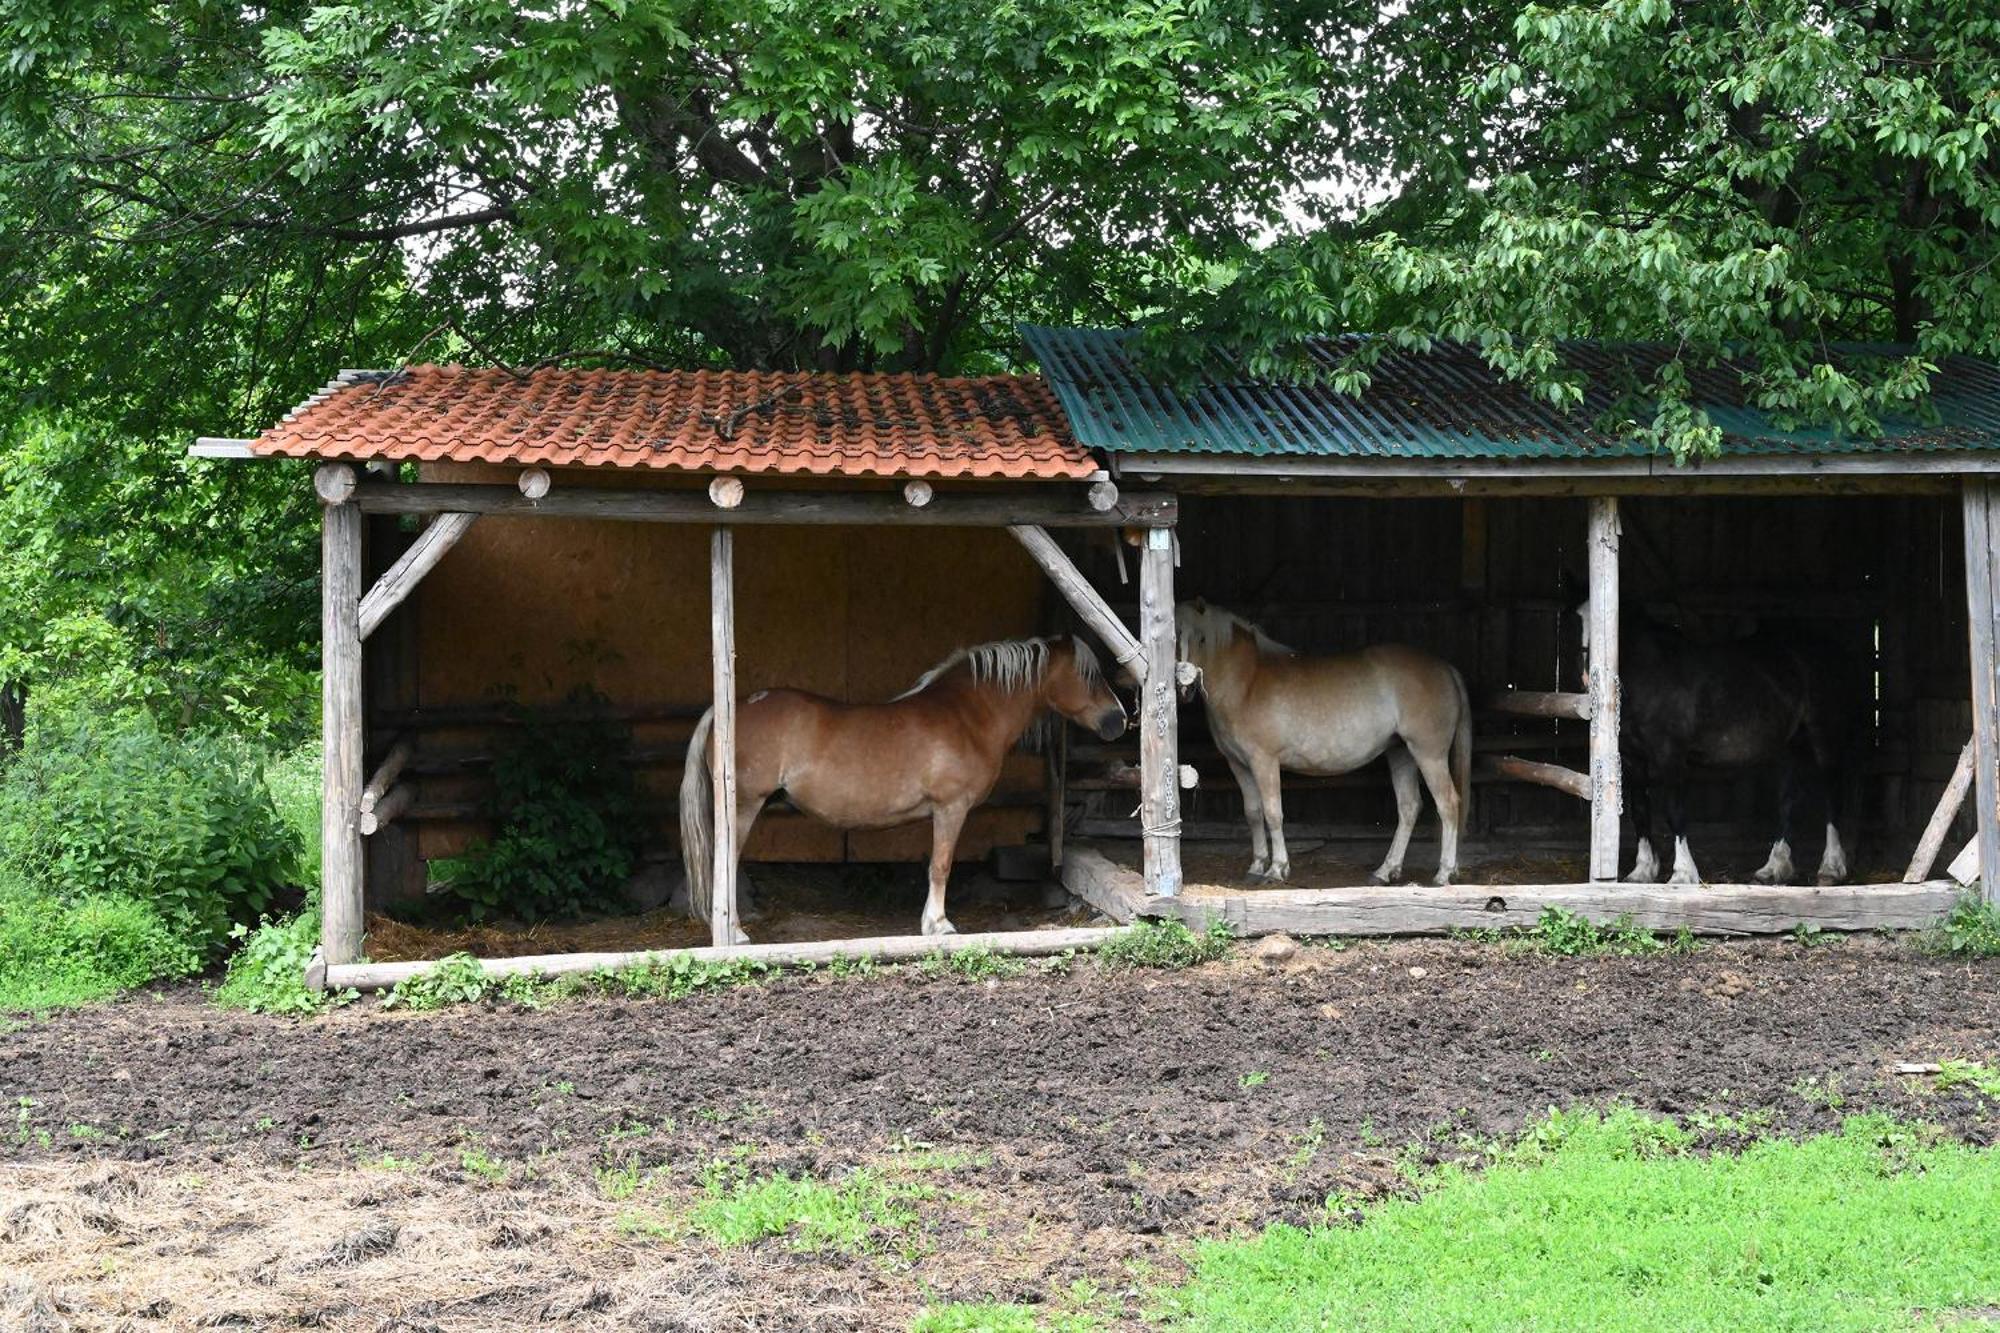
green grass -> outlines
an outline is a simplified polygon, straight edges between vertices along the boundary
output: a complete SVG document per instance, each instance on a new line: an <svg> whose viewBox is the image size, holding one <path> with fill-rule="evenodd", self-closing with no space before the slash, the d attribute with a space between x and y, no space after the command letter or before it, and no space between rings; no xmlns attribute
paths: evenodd
<svg viewBox="0 0 2000 1333"><path fill-rule="evenodd" d="M1219 959L1227 953L1235 937L1226 922L1216 920L1198 935L1177 919L1158 920L1142 919L1098 948L1098 959L1103 965L1158 968L1184 968Z"/></svg>
<svg viewBox="0 0 2000 1333"><path fill-rule="evenodd" d="M85 1004L162 977L184 976L199 969L201 953L182 931L145 904L127 898L90 893L68 901L33 891L0 869L0 1012L36 1012Z"/></svg>
<svg viewBox="0 0 2000 1333"><path fill-rule="evenodd" d="M2000 1151L1936 1141L1877 1117L1851 1119L1842 1132L1800 1142L1768 1140L1737 1154L1697 1155L1687 1130L1630 1112L1554 1114L1476 1173L1449 1167L1425 1179L1419 1196L1372 1204L1355 1226L1275 1227L1251 1240L1212 1242L1197 1247L1192 1281L1164 1296L1160 1316L1174 1328L1225 1330L1360 1329L1718 1330L1729 1329L1869 1330L1928 1327L1962 1312L2000 1305Z"/></svg>
<svg viewBox="0 0 2000 1333"><path fill-rule="evenodd" d="M688 1226L723 1246L738 1246L773 1237L785 1237L793 1249L861 1254L881 1248L884 1241L908 1236L919 1220L909 1202L934 1195L931 1186L891 1179L867 1169L856 1169L834 1183L782 1174L754 1176L739 1162L717 1162L704 1175L704 1199L687 1212Z"/></svg>
<svg viewBox="0 0 2000 1333"><path fill-rule="evenodd" d="M1917 943L1923 951L1937 955L1985 958L2000 957L2000 905L1986 903L1977 892L1962 895L1943 919L1919 934Z"/></svg>

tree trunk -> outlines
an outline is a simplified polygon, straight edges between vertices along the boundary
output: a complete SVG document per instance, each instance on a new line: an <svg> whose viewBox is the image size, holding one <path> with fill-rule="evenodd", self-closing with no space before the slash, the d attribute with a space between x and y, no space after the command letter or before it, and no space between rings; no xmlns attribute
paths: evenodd
<svg viewBox="0 0 2000 1333"><path fill-rule="evenodd" d="M0 759L19 753L24 745L28 688L26 682L17 680L0 683Z"/></svg>

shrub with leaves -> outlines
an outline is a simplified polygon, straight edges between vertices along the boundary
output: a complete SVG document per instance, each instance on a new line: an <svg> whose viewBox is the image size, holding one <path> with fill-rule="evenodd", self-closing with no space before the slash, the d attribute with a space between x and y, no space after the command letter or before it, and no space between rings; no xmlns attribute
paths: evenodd
<svg viewBox="0 0 2000 1333"><path fill-rule="evenodd" d="M251 752L226 738L166 735L146 714L129 714L103 718L73 717L39 727L0 781L0 862L38 892L66 902L88 894L131 900L158 914L202 954L213 955L228 937L232 924L253 920L296 873L299 841L280 819Z"/></svg>
<svg viewBox="0 0 2000 1333"><path fill-rule="evenodd" d="M640 813L625 727L583 711L598 701L580 695L560 712L522 712L517 735L494 762L491 813L497 830L491 842L476 847L460 861L446 887L475 921L504 915L532 920L576 917L616 909L638 864Z"/></svg>
<svg viewBox="0 0 2000 1333"><path fill-rule="evenodd" d="M84 1003L162 977L184 976L199 969L203 956L183 932L147 904L103 894L86 894L69 901L34 891L0 872L0 1012L32 1010Z"/></svg>
<svg viewBox="0 0 2000 1333"><path fill-rule="evenodd" d="M1226 954L1235 937L1227 923L1220 920L1213 921L1198 935L1177 919L1157 920L1142 919L1098 949L1100 962L1115 966L1166 968L1184 968L1219 959Z"/></svg>
<svg viewBox="0 0 2000 1333"><path fill-rule="evenodd" d="M227 973L214 998L223 1006L257 1012L283 1014L311 1014L356 998L354 990L316 991L305 986L304 972L319 941L319 903L310 899L303 910L279 921L266 917L253 929L239 923L230 933L238 945L229 960Z"/></svg>
<svg viewBox="0 0 2000 1333"><path fill-rule="evenodd" d="M2000 907L1987 902L1975 892L1960 897L1944 918L1927 929L1918 938L1919 947L1932 954L1972 957L2000 957Z"/></svg>

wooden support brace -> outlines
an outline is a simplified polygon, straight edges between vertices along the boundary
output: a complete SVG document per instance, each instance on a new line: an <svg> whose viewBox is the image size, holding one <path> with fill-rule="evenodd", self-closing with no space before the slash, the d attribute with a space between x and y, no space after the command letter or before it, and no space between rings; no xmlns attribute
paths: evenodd
<svg viewBox="0 0 2000 1333"><path fill-rule="evenodd" d="M1591 799L1591 776L1560 765L1504 755L1482 761L1481 767L1488 772L1507 779L1547 786L1586 801Z"/></svg>
<svg viewBox="0 0 2000 1333"><path fill-rule="evenodd" d="M738 869L735 648L733 587L733 531L726 527L716 527L711 538L711 635L713 666L712 698L713 892L710 917L713 943L718 947L735 945L739 931L737 909L737 873Z"/></svg>
<svg viewBox="0 0 2000 1333"><path fill-rule="evenodd" d="M2000 902L2000 675L2000 623L2000 518L2000 485L1987 478L1967 478L1963 484L1964 558L1968 602L1970 667L1975 755L1974 777L1978 826L1976 862L1984 896L1988 902Z"/></svg>
<svg viewBox="0 0 2000 1333"><path fill-rule="evenodd" d="M1172 530L1163 527L1148 529L1140 558L1140 639L1146 662L1140 674L1139 747L1142 786L1139 806L1145 883L1148 894L1171 897L1179 893L1182 881L1178 773L1178 701L1176 685L1176 634Z"/></svg>
<svg viewBox="0 0 2000 1333"><path fill-rule="evenodd" d="M362 811L357 818L358 831L364 837L372 836L408 812L415 804L417 792L414 785L405 783L394 787L372 808Z"/></svg>
<svg viewBox="0 0 2000 1333"><path fill-rule="evenodd" d="M1133 635L1045 530L1035 525L1011 525L1008 530L1043 569L1076 612L1108 648L1117 662L1128 669L1141 687L1145 686L1148 658L1138 639ZM1170 678L1173 670L1171 650L1165 668ZM1171 631L1173 609L1169 604L1166 617Z"/></svg>
<svg viewBox="0 0 2000 1333"><path fill-rule="evenodd" d="M1903 883L1922 883L1928 878L1945 839L1963 804L1973 781L1976 753L1975 742L1968 740L1962 750L1952 775L1919 841L1903 878Z"/></svg>
<svg viewBox="0 0 2000 1333"><path fill-rule="evenodd" d="M314 487L325 502L322 511L322 709L323 740L322 839L322 947L328 964L349 964L360 956L364 899L363 847L357 824L359 799L364 785L362 641L358 618L362 575L362 513L352 499L355 483L352 469L344 464L327 464L318 469Z"/></svg>
<svg viewBox="0 0 2000 1333"><path fill-rule="evenodd" d="M364 813L373 811L414 757L414 743L408 736L398 739L365 785L358 803L358 809Z"/></svg>
<svg viewBox="0 0 2000 1333"><path fill-rule="evenodd" d="M381 577L361 601L359 609L360 636L364 640L373 634L390 613L405 600L421 581L470 528L478 516L471 513L450 512L440 514Z"/></svg>
<svg viewBox="0 0 2000 1333"><path fill-rule="evenodd" d="M1589 872L1592 882L1617 881L1622 811L1622 772L1619 745L1620 679L1619 545L1620 529L1617 500L1601 495L1588 500L1589 652L1591 826Z"/></svg>

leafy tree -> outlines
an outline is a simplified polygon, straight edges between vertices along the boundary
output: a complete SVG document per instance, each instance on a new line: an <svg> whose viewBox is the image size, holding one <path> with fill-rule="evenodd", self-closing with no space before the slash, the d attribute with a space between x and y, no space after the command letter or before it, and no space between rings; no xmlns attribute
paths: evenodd
<svg viewBox="0 0 2000 1333"><path fill-rule="evenodd" d="M1656 407L1639 432L1683 454L1712 445L1714 428L1688 401L1688 371L1732 349L1754 357L1761 401L1780 412L1868 431L1881 411L1921 395L1936 362L1948 353L2000 354L2000 13L1987 0L1755 0L1751 3L1608 0L1593 4L1411 5L1355 32L1333 68L1366 71L1351 96L1356 115L1335 130L1350 179L1375 188L1372 207L1333 193L1283 243L1221 262L1211 297L1186 308L1182 325L1241 345L1263 370L1288 372L1299 333L1378 329L1405 346L1441 337L1480 342L1492 362L1560 404L1579 401L1583 383L1561 362L1560 338L1660 339L1679 349L1651 387ZM1830 342L1896 340L1915 354L1855 362L1829 353ZM1366 382L1367 352L1339 378L1350 389Z"/></svg>

